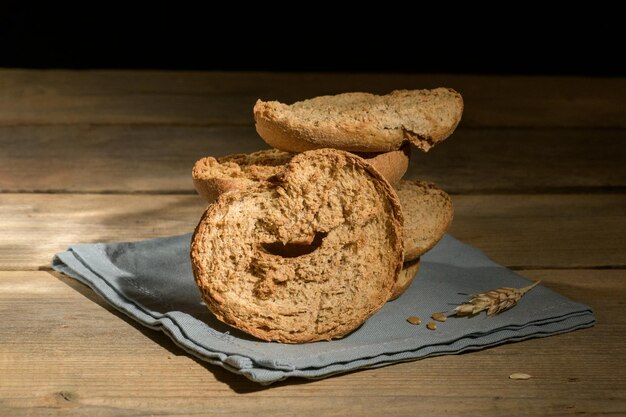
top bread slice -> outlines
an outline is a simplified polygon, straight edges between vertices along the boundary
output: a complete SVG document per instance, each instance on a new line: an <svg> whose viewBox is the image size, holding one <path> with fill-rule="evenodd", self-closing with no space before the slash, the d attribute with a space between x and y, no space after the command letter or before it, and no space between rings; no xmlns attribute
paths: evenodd
<svg viewBox="0 0 626 417"><path fill-rule="evenodd" d="M460 121L463 110L463 101L460 94L450 88L439 88L431 90L397 90L382 96L366 93L346 93L333 96L321 96L287 105L276 101L257 101L254 111L257 132L271 147L290 152L297 152L328 147L350 151L367 152L386 152L398 149L403 143L409 142L425 152L448 137L454 130Z"/></svg>
<svg viewBox="0 0 626 417"><path fill-rule="evenodd" d="M402 266L403 248L402 228L403 217L396 193L382 176L360 157L339 150L323 149L303 153L293 157L279 174L252 187L223 194L206 210L192 237L191 256L194 275L205 303L218 319L264 340L297 343L340 338L357 328L389 299ZM285 250L294 241L299 245L303 240L313 243L298 254Z"/></svg>
<svg viewBox="0 0 626 417"><path fill-rule="evenodd" d="M243 189L279 173L295 154L274 149L269 149L246 154L235 154L217 158L211 157L206 157L197 161L192 170L193 183L197 191L210 203L214 202L220 194L238 189ZM408 167L410 155L410 146L405 146L399 150L382 153L362 153L358 154L368 162L384 176L391 184L395 184L402 178Z"/></svg>

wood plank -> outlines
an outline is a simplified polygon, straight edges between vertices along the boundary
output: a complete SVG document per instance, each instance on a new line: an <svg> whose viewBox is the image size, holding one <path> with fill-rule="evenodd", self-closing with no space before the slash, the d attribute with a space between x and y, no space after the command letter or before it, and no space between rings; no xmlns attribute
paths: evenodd
<svg viewBox="0 0 626 417"><path fill-rule="evenodd" d="M576 270L556 271L524 272L567 296L594 306L599 323L593 328L557 336L504 345L474 353L433 358L347 374L317 381L290 380L264 388L214 366L206 366L192 359L161 333L145 329L108 307L89 289L69 278L46 272L0 272L0 311L5 319L0 321L0 415L21 416L45 415L54 416L96 415L103 416L168 415L191 415L200 414L332 416L351 414L367 416L394 415L402 416L433 415L529 416L534 415L620 415L626 413L626 370L622 365L626 359L623 347L626 327L623 298L626 288L623 271ZM511 372L526 372L534 377L526 382L507 379Z"/></svg>
<svg viewBox="0 0 626 417"><path fill-rule="evenodd" d="M497 262L510 267L524 268L626 267L626 237L623 232L626 228L626 194L590 194L585 195L461 195L453 197L456 212L451 233L460 239L482 249ZM52 255L74 243L134 240L185 233L193 230L204 208L204 204L200 197L192 195L0 194L0 217L4 221L0 232L0 269L35 269L49 265Z"/></svg>
<svg viewBox="0 0 626 417"><path fill-rule="evenodd" d="M196 160L209 155L218 156L236 152L250 152L268 147L250 127L173 127L169 126L153 127L136 127L49 126L45 127L18 127L0 128L0 191L43 192L171 192L194 193L191 177L191 169Z"/></svg>
<svg viewBox="0 0 626 417"><path fill-rule="evenodd" d="M178 196L145 195L141 196L110 195L6 194L0 194L0 218L4 220L0 234L0 269L33 269L48 266L54 253L67 248L70 244L82 242L138 240L148 238L185 233L193 230L205 207L203 200L197 195Z"/></svg>
<svg viewBox="0 0 626 417"><path fill-rule="evenodd" d="M481 249L497 262L513 269L544 268L624 267L626 258L626 237L623 232L626 228L623 223L626 213L626 194L577 194L573 195L500 195L454 196L455 212L451 233L458 238Z"/></svg>
<svg viewBox="0 0 626 417"><path fill-rule="evenodd" d="M452 137L428 153L416 151L412 153L412 160L406 176L410 178L421 178L433 181L447 191L454 193L532 193L586 191L603 187L616 189L624 186L626 181L626 130L585 130L499 129L486 130L476 129L461 129Z"/></svg>
<svg viewBox="0 0 626 417"><path fill-rule="evenodd" d="M293 101L323 94L332 94L348 91L368 91L381 93L400 88L430 88L447 85L458 90L465 96L466 110L462 125L496 127L626 127L626 78L541 77L407 74L308 74L132 71L52 71L0 70L0 125L77 124L180 124L199 125L222 124L251 124L251 110L257 98Z"/></svg>
<svg viewBox="0 0 626 417"><path fill-rule="evenodd" d="M45 127L0 127L0 192L137 192L194 193L190 178L191 167L196 160L207 155L219 156L231 153L247 152L268 148L251 127L101 126L49 126ZM626 187L626 130L460 129L452 138L426 154L415 150L407 177L431 180L451 193L470 193L560 191L588 191L597 187L612 188Z"/></svg>

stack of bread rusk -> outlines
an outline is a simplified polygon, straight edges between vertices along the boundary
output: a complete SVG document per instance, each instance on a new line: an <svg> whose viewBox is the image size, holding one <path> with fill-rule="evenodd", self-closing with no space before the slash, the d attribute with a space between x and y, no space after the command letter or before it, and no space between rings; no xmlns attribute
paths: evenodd
<svg viewBox="0 0 626 417"><path fill-rule="evenodd" d="M411 145L425 151L451 135L461 118L464 104L459 93L447 87L430 90L399 90L383 96L364 93L351 93L318 97L288 105L273 101L258 101L253 109L257 132L274 149L199 160L193 168L193 184L209 204L193 235L191 249L193 272L204 302L219 320L266 341L300 343L341 338L356 329L387 302L399 296L411 283L418 270L420 257L441 239L451 223L453 208L449 195L431 183L401 179L408 167Z"/></svg>

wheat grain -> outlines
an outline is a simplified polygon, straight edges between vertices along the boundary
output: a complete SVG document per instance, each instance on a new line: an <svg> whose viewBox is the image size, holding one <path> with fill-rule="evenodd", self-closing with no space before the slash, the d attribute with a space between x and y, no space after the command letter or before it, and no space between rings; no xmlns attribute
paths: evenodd
<svg viewBox="0 0 626 417"><path fill-rule="evenodd" d="M512 288L508 287L500 288L483 293L471 295L469 302L460 305L454 308L452 315L459 316L472 316L486 310L487 316L492 316L507 310L516 305L523 295L540 283L540 280L526 287L522 288Z"/></svg>
<svg viewBox="0 0 626 417"><path fill-rule="evenodd" d="M440 322L444 322L447 320L447 316L444 313L438 312L437 313L433 313L431 316L432 319Z"/></svg>
<svg viewBox="0 0 626 417"><path fill-rule="evenodd" d="M515 380L527 380L531 378L531 375L523 373L514 373L510 375L509 374L509 378Z"/></svg>

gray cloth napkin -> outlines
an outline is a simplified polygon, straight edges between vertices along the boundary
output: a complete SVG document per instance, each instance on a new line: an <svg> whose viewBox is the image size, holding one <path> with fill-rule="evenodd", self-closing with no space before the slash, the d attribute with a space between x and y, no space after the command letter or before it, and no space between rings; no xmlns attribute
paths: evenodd
<svg viewBox="0 0 626 417"><path fill-rule="evenodd" d="M502 343L552 335L592 326L596 322L589 307L572 301L542 286L538 286L524 296L517 306L496 316L487 318L484 314L470 318L450 318L435 331L427 330L424 324L433 312L446 311L467 300L467 295L501 287L524 287L530 282L488 259L481 251L448 236L422 258L420 271L410 288L398 299L388 303L356 331L341 340L295 345L264 342L219 322L204 305L194 281L189 260L190 234L129 243L96 244L77 244L54 257L53 268L86 284L115 308L147 327L165 332L179 346L201 360L218 365L264 385L292 377L320 378L357 369L383 366L391 363L485 348ZM422 317L422 325L416 326L407 323L406 318L413 315Z"/></svg>

